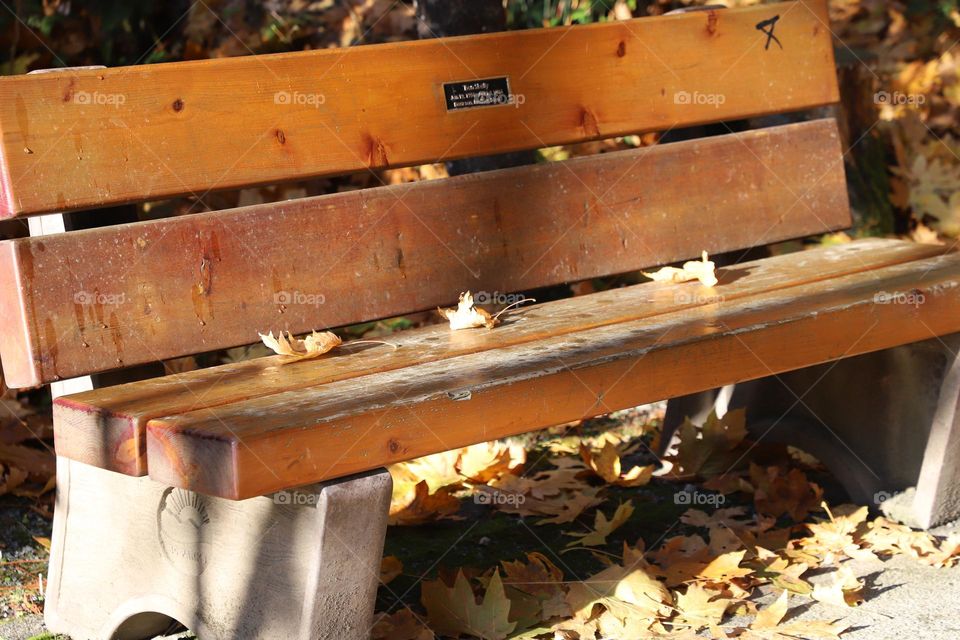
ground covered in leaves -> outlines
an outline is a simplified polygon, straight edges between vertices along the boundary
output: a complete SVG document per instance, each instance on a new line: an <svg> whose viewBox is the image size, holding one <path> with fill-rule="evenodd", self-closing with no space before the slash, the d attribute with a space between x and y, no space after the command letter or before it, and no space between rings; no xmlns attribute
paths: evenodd
<svg viewBox="0 0 960 640"><path fill-rule="evenodd" d="M848 566L849 561L903 556L921 564L945 568L960 563L960 534L941 539L870 514L867 507L830 503L843 494L816 461L800 452L754 445L747 440L741 412L682 429L680 445L662 463L656 458L658 414L648 408L558 428L539 436L478 445L397 465L391 469L396 483L374 637L383 640L423 640L452 637L582 640L601 638L841 638L849 625L844 618L866 598L865 584ZM810 603L830 604L830 619L796 619Z"/></svg>

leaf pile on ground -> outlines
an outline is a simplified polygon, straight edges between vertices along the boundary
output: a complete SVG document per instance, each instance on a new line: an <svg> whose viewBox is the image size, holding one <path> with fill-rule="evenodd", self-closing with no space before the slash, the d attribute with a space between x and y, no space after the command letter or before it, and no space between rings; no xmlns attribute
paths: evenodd
<svg viewBox="0 0 960 640"><path fill-rule="evenodd" d="M492 539L493 562L483 567L439 564L434 576L417 580L406 592L419 588L419 600L407 602L388 585L405 573L403 557L385 557L383 574L389 612L378 613L373 635L377 640L423 640L443 638L595 640L599 638L656 638L829 639L843 636L843 612L864 602L865 587L844 564L850 559L907 555L936 568L960 563L960 536L940 539L879 517L870 519L867 507L825 504L823 489L809 477L822 471L808 455L772 454L748 441L742 411L711 417L701 427L688 422L679 430L680 441L665 461L650 463L657 421L590 435L578 424L546 436L486 443L394 465L395 493L390 517L393 525L420 525L458 519L459 541L483 518L509 518L541 541L552 526L561 529L561 544L541 544L508 558ZM667 529L650 548L629 529L657 499L647 492L669 495L680 506L679 536ZM813 600L834 605L835 619L795 621L793 616ZM571 569L572 556L588 554L595 568L586 572ZM769 605L757 605L758 598L773 591L775 598ZM811 583L811 574L825 574L826 579ZM402 538L404 530L392 529L391 534Z"/></svg>

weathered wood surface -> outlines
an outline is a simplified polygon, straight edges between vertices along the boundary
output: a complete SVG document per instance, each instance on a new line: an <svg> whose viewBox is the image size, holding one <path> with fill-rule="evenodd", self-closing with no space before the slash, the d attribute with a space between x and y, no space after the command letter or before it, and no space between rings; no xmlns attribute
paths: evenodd
<svg viewBox="0 0 960 640"><path fill-rule="evenodd" d="M7 384L12 388L253 342L259 329L301 332L402 314L452 302L463 289L507 292L627 271L696 256L704 249L717 253L849 226L842 157L834 121L826 120L439 181L423 182L92 230L45 238L0 242L0 352Z"/></svg>
<svg viewBox="0 0 960 640"><path fill-rule="evenodd" d="M147 430L148 474L155 480L209 494L237 499L510 435L658 400L956 332L960 325L960 257L955 253L714 305L704 306L482 353L474 354L150 421ZM910 301L920 294L922 302L889 304L876 297L883 291Z"/></svg>
<svg viewBox="0 0 960 640"><path fill-rule="evenodd" d="M58 399L54 406L56 448L59 455L131 475L147 474L145 430L148 420L300 388L309 387L463 355L523 344L556 336L577 333L607 325L657 316L681 309L717 302L712 292L657 284L644 287L628 287L531 307L507 317L515 319L491 332L452 332L444 325L403 332L389 338L398 348L372 346L340 349L321 359L280 366L281 357L264 358L111 387ZM741 278L721 272L724 302L729 302L750 296L938 255L942 248L885 240L869 240L847 247L772 258L742 265L749 277Z"/></svg>
<svg viewBox="0 0 960 640"><path fill-rule="evenodd" d="M0 218L63 211L219 189L544 146L820 106L839 100L826 1L803 1L591 25L262 56L54 73L0 79ZM443 83L508 77L514 104L447 112ZM774 42L756 26L777 16Z"/></svg>
<svg viewBox="0 0 960 640"><path fill-rule="evenodd" d="M332 483L302 487L295 501L290 495L268 496L237 502L206 497L139 478L131 478L60 458L58 462L58 493L44 615L49 630L88 640L137 640L163 634L173 618L205 640L233 640L243 638L279 638L295 640L369 640L391 492L391 478L385 470Z"/></svg>

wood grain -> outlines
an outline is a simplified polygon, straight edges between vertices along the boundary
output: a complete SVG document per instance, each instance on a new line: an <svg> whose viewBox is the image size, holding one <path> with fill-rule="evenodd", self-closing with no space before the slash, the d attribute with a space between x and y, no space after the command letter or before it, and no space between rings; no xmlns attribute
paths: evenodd
<svg viewBox="0 0 960 640"><path fill-rule="evenodd" d="M825 0L805 1L600 24L295 53L105 69L77 70L0 79L0 218L63 211L184 194L204 195L206 191L544 146L820 106L839 101ZM507 76L518 103L448 112L442 86L447 83ZM778 44L769 43L756 24L776 16Z"/></svg>
<svg viewBox="0 0 960 640"><path fill-rule="evenodd" d="M344 348L322 359L281 366L282 358L270 357L91 391L58 399L54 406L57 454L89 464L133 475L147 473L145 429L149 419L345 380L479 352L487 352L630 321L653 318L681 310L716 303L715 294L694 285L653 284L642 287L628 287L530 307L515 314L509 322L493 331L450 332L444 325L403 332L390 338L399 348L382 347ZM724 303L791 287L800 287L826 279L864 272L943 253L941 248L887 240L867 240L849 245L746 263L734 269L721 271L721 286Z"/></svg>
<svg viewBox="0 0 960 640"><path fill-rule="evenodd" d="M407 313L453 302L461 290L509 292L633 270L696 256L704 249L715 253L848 227L849 215L841 152L834 120L824 120L548 164L99 229L0 243L0 352L7 384L13 388L253 342L257 331L288 330L297 333Z"/></svg>
<svg viewBox="0 0 960 640"><path fill-rule="evenodd" d="M663 399L956 332L960 327L960 254L950 254L715 305L709 305L483 353L469 355L151 421L146 432L150 478L215 496L241 499L326 478L337 477L399 461ZM876 296L884 292L923 302L885 304Z"/></svg>

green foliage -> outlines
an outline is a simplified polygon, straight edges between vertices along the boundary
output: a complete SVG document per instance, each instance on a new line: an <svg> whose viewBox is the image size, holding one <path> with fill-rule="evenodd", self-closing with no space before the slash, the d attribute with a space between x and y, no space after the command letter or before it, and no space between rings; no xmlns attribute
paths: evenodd
<svg viewBox="0 0 960 640"><path fill-rule="evenodd" d="M528 28L600 22L606 21L609 14L615 4L615 0L507 0L507 19L509 28ZM626 4L632 11L636 10L637 0L627 0Z"/></svg>

